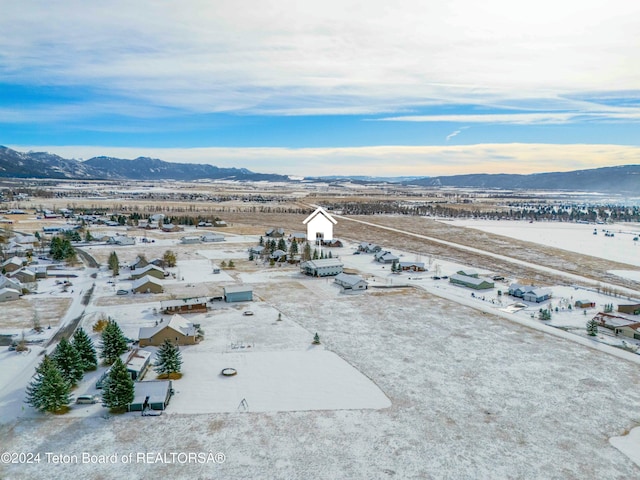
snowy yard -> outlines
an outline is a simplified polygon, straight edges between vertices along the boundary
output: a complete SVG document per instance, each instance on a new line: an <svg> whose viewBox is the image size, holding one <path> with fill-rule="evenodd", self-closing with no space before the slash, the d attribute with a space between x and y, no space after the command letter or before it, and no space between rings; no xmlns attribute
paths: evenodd
<svg viewBox="0 0 640 480"><path fill-rule="evenodd" d="M261 301L219 305L205 314L192 314L188 319L202 325L206 338L199 345L183 348L184 377L174 382L176 393L163 416L146 418L137 414L109 415L98 405L75 407L65 417L17 411L22 395L17 385L1 396L0 412L18 412L19 421L3 417L0 432L4 450L69 454L127 454L137 452L224 452L227 460L221 464L116 463L112 464L10 464L0 466L1 479L54 478L303 478L343 479L360 478L638 478L637 456L640 409L638 364L511 321L512 316L527 323L540 306L531 304L513 315L500 310L517 301L497 295L497 288L472 298L468 289L430 278L434 273L391 275L389 267L374 263L371 256L353 254L353 245L331 251L340 255L346 267L357 270L377 284L412 284L408 289L371 289L358 295L344 295L330 280L302 277L297 268L257 267L232 273L234 277L251 284ZM158 299L142 294L126 304L105 305L97 297L83 320L87 330L100 314L112 315L121 325L125 335L135 338L140 327L153 325L160 317ZM187 284L209 274L210 260L245 258L246 244L212 246L178 258ZM553 285L552 306L584 297L592 298L598 305L611 302L610 297ZM4 351L0 364L9 369L0 382L18 377L37 357L10 356ZM558 309L550 323L577 328L585 323L583 312ZM96 295L114 296L104 276L97 277ZM434 259L446 276L465 266ZM237 369L237 376L223 378L220 373L225 366ZM92 376L74 394L91 391ZM314 332L319 332L321 346L311 346ZM430 261L412 257L394 248L408 260ZM243 316L249 308L255 315Z"/></svg>

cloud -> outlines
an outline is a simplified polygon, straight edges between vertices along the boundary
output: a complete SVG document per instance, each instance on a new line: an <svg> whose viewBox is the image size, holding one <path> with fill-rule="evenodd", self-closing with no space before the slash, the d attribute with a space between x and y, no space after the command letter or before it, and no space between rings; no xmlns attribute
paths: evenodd
<svg viewBox="0 0 640 480"><path fill-rule="evenodd" d="M620 109L616 111L584 112L563 113L559 112L531 113L499 113L477 114L436 115L398 116L376 119L380 121L409 122L434 122L475 123L506 124L531 125L550 124L563 124L581 121L616 121L640 121L640 109L632 108L626 110Z"/></svg>
<svg viewBox="0 0 640 480"><path fill-rule="evenodd" d="M461 130L457 130L446 136L446 141L448 141L452 139L454 137L461 133Z"/></svg>
<svg viewBox="0 0 640 480"><path fill-rule="evenodd" d="M146 0L102 2L24 0L5 4L0 19L0 74L5 82L35 85L88 86L106 94L134 100L142 105L205 113L226 111L273 114L396 112L411 106L436 104L500 104L513 99L548 99L552 104L562 96L581 92L635 89L640 83L640 69L636 68L638 25L637 5L627 0L590 0L577 11L573 3L552 1L522 2L459 0L438 3L408 0L393 9L386 1L329 0L321 2L239 0L225 1L192 0L186 4ZM557 114L550 121L563 121Z"/></svg>
<svg viewBox="0 0 640 480"><path fill-rule="evenodd" d="M344 175L400 176L405 175L432 176L471 173L534 173L554 171L563 171L629 164L640 164L640 147L633 146L572 144L568 145L511 143L513 144L487 144L444 146L374 146L339 148L199 148L137 148L97 146L10 146L18 150L48 151L69 158L87 158L103 155L125 158L148 156L174 162L210 164L222 167L244 167L257 172L286 174L303 176Z"/></svg>

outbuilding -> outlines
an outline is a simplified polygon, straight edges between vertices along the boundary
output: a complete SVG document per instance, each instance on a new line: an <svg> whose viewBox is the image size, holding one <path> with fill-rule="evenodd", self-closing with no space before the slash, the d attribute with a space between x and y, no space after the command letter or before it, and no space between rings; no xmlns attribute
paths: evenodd
<svg viewBox="0 0 640 480"><path fill-rule="evenodd" d="M223 287L223 292L225 301L229 303L236 302L253 301L253 290L251 286L243 285L235 285Z"/></svg>
<svg viewBox="0 0 640 480"><path fill-rule="evenodd" d="M172 386L171 380L156 380L154 381L135 382L134 387L134 399L128 406L127 411L139 411L141 412L147 408L160 411L165 410L174 392Z"/></svg>
<svg viewBox="0 0 640 480"><path fill-rule="evenodd" d="M459 285L463 286L477 290L483 290L490 289L494 288L494 284L491 280L484 278L478 278L459 274L455 274L450 276L450 283Z"/></svg>
<svg viewBox="0 0 640 480"><path fill-rule="evenodd" d="M300 267L304 274L317 277L332 276L338 275L343 272L343 264L339 259L333 258L328 258L326 259L310 260L302 263Z"/></svg>
<svg viewBox="0 0 640 480"><path fill-rule="evenodd" d="M174 299L161 301L161 309L165 314L188 313L201 313L207 311L207 297L189 297L191 298Z"/></svg>
<svg viewBox="0 0 640 480"><path fill-rule="evenodd" d="M335 278L335 283L339 285L346 290L366 290L368 287L368 282L358 275L354 275L350 274L340 273Z"/></svg>

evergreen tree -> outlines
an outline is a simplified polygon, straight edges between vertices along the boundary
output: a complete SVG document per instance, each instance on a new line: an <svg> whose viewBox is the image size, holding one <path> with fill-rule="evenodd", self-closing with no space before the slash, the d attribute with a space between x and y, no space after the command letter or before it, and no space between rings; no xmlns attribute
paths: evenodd
<svg viewBox="0 0 640 480"><path fill-rule="evenodd" d="M165 252L163 256L163 260L166 266L169 267L175 267L177 262L177 258L175 253L170 250L165 251Z"/></svg>
<svg viewBox="0 0 640 480"><path fill-rule="evenodd" d="M119 273L119 260L117 255L115 251L110 254L108 261L108 265L109 269L113 271L113 275L114 277L118 275Z"/></svg>
<svg viewBox="0 0 640 480"><path fill-rule="evenodd" d="M311 260L312 256L311 251L311 247L309 243L305 243L303 250L302 259L304 261L306 261Z"/></svg>
<svg viewBox="0 0 640 480"><path fill-rule="evenodd" d="M52 357L64 378L71 386L75 386L82 379L84 371L82 358L79 353L71 343L67 339L63 337L53 352Z"/></svg>
<svg viewBox="0 0 640 480"><path fill-rule="evenodd" d="M277 247L277 249L281 250L286 252L287 250L286 242L283 237L278 240Z"/></svg>
<svg viewBox="0 0 640 480"><path fill-rule="evenodd" d="M82 366L84 371L96 370L97 364L97 355L92 341L85 331L80 327L74 334L72 339L73 345L79 354L82 361Z"/></svg>
<svg viewBox="0 0 640 480"><path fill-rule="evenodd" d="M105 362L108 366L118 359L123 353L127 351L127 345L126 340L117 322L109 319L102 333L102 348L100 356Z"/></svg>
<svg viewBox="0 0 640 480"><path fill-rule="evenodd" d="M26 389L26 403L43 412L57 412L61 410L70 403L70 386L63 376L53 359L49 356L45 356L42 362L36 369L36 373Z"/></svg>
<svg viewBox="0 0 640 480"><path fill-rule="evenodd" d="M166 339L160 347L157 353L157 359L155 365L155 372L161 375L169 375L177 373L180 373L182 362L181 353L178 346L173 344L170 340Z"/></svg>
<svg viewBox="0 0 640 480"><path fill-rule="evenodd" d="M90 242L94 239L93 238L89 230L87 230L85 236L85 242Z"/></svg>
<svg viewBox="0 0 640 480"><path fill-rule="evenodd" d="M319 255L317 249L315 249L314 248L313 253L312 259L315 260L319 259Z"/></svg>
<svg viewBox="0 0 640 480"><path fill-rule="evenodd" d="M598 332L598 324L597 320L593 319L592 319L587 322L586 329L589 336L597 336Z"/></svg>
<svg viewBox="0 0 640 480"><path fill-rule="evenodd" d="M298 245L296 241L292 241L289 249L289 253L292 258L293 258L293 256L298 254L299 250L298 249Z"/></svg>
<svg viewBox="0 0 640 480"><path fill-rule="evenodd" d="M110 369L104 386L102 400L103 398L103 405L115 411L124 411L129 404L134 400L134 383L129 372L127 371L126 367L120 358L117 358Z"/></svg>
<svg viewBox="0 0 640 480"><path fill-rule="evenodd" d="M260 246L264 246L264 240L262 236L260 236L259 240L259 244Z"/></svg>

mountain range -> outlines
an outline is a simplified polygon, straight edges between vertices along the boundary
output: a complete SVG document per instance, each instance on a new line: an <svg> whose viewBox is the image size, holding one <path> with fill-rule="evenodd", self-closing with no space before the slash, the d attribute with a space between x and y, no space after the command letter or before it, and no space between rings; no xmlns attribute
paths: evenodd
<svg viewBox="0 0 640 480"><path fill-rule="evenodd" d="M178 180L185 181L208 180L267 181L295 181L285 175L257 173L244 168L222 168L206 164L175 163L144 157L131 160L102 156L83 161L65 158L45 152L20 152L0 145L0 177L11 178L37 178L91 180ZM394 177L343 176L306 178L305 181L322 181L363 183L382 182L431 187L458 187L509 190L525 189L530 190L550 190L581 191L640 195L640 165L626 165L566 172L554 172L524 175L512 174L476 174L428 177Z"/></svg>

